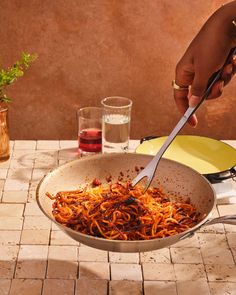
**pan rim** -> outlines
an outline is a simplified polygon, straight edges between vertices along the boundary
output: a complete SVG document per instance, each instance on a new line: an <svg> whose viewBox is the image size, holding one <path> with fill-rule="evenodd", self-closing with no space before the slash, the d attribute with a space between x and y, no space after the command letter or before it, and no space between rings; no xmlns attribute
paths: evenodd
<svg viewBox="0 0 236 295"><path fill-rule="evenodd" d="M201 174L199 172L188 166L173 160L162 158L165 161L169 162L173 162L177 164L185 167L191 170L195 173L199 175L212 191L213 193L213 202L211 210L207 214L201 221L194 226L185 231L175 235L170 236L163 238L157 238L146 240L115 240L103 238L85 234L78 231L74 230L59 223L48 214L45 211L41 205L40 200L39 192L42 184L46 178L67 166L69 166L73 163L81 161L87 161L88 159L95 158L116 156L119 157L120 155L124 156L131 155L153 158L153 156L144 154L128 153L110 153L106 154L101 154L93 155L88 157L76 159L63 164L53 169L45 174L39 182L36 189L36 200L39 207L46 217L53 221L56 225L60 227L62 231L68 231L73 234L77 233L76 234L85 238L88 238L92 240L96 240L116 244L125 243L130 245L139 243L146 244L148 243L162 241L163 239L167 240L174 237L178 238L179 241L181 237L193 233L197 230L209 220L212 215L212 212L216 205L216 193L213 187L209 181Z"/></svg>
<svg viewBox="0 0 236 295"><path fill-rule="evenodd" d="M235 155L236 153L236 148L235 148L226 142L224 141L209 137L205 136L197 135L190 135L180 134L176 136L178 137L176 138L180 138L180 137L188 139L195 138L193 139L199 138L205 140L215 141L215 142L219 143L223 146L235 151ZM218 169L219 170L214 172L208 173L201 173L198 171L196 171L205 176L213 176L218 174L225 173L229 172L232 168L236 167L236 160L234 163L232 160L232 164L228 166L225 166L225 169L222 170ZM150 142L163 138L163 139L169 137L165 135L163 135L155 138L149 139L151 140L144 141L137 146L135 150L135 153L145 155L150 155L150 153L143 153L138 150L141 149L141 146L144 145L148 144ZM181 162L177 162L179 163L193 169L192 167L185 164ZM170 159L164 156L163 157L163 158L168 159Z"/></svg>

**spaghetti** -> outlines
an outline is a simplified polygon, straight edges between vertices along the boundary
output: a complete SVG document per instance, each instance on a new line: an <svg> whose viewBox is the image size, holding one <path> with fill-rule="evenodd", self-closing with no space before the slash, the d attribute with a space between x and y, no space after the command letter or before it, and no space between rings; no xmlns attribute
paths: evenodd
<svg viewBox="0 0 236 295"><path fill-rule="evenodd" d="M46 194L50 199L54 200L52 213L56 221L76 231L93 236L116 240L146 240L171 236L182 232L194 226L199 222L200 216L195 207L188 202L171 201L170 197L164 194L162 190L155 187L150 187L144 194L142 193L143 187L138 185L132 187L129 182L125 183L118 182L112 184L102 185L99 183L94 187L87 187L83 189L72 191L63 191L59 192L54 196L49 193Z"/></svg>

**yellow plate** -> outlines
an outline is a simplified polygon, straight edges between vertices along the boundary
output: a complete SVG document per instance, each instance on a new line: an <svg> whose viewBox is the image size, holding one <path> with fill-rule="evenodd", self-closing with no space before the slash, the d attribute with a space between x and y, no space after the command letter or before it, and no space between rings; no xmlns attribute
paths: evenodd
<svg viewBox="0 0 236 295"><path fill-rule="evenodd" d="M164 154L163 157L174 160L178 162L182 163L196 170L202 174L212 174L226 171L230 169L236 165L236 149L235 149L227 144L217 140L205 137L197 136L191 136L179 135L172 143ZM154 155L158 152L161 147L166 139L166 137L161 137L146 141L139 145L136 150L136 153Z"/></svg>

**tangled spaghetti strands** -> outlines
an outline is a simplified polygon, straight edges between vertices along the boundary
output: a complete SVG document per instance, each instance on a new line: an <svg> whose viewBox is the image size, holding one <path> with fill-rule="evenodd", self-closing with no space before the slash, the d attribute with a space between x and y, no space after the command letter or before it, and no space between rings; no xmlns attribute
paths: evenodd
<svg viewBox="0 0 236 295"><path fill-rule="evenodd" d="M196 225L199 221L200 215L192 205L188 202L183 202L171 201L169 197L164 194L161 189L150 187L143 195L141 186L137 185L133 188L127 183L121 183L117 183L108 185L100 185L92 188L87 187L80 190L59 192L54 196L49 193L46 194L50 199L54 200L52 213L56 221L70 228L85 234L115 240L146 240L171 236L182 232Z"/></svg>

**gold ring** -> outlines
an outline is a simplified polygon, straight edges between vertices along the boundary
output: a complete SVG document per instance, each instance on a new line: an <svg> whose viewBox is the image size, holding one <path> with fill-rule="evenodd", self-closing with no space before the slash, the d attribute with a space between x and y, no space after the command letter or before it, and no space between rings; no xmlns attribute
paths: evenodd
<svg viewBox="0 0 236 295"><path fill-rule="evenodd" d="M183 90L189 90L189 87L188 86L184 87L182 87L176 84L175 79L174 81L173 79L172 84L173 89L182 91Z"/></svg>

